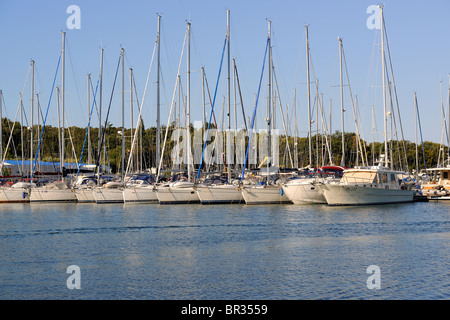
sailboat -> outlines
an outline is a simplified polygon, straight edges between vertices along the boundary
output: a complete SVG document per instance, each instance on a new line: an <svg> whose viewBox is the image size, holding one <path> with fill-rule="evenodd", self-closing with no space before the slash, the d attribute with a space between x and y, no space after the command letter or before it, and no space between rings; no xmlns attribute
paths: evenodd
<svg viewBox="0 0 450 320"><path fill-rule="evenodd" d="M384 125L384 134L385 154L381 156L377 165L370 167L362 167L344 170L342 179L338 183L320 184L318 186L323 193L328 205L334 206L379 204L412 202L414 199L415 190L412 190L410 185L405 183L402 178L405 172L393 170L390 166L387 138L386 86L385 84L386 78L384 40L384 30L383 7L379 6L380 11L381 33L381 45L383 89Z"/></svg>
<svg viewBox="0 0 450 320"><path fill-rule="evenodd" d="M124 203L158 203L156 192L155 182L152 176L147 173L134 173L126 182L125 187L123 190L123 195ZM161 15L158 15L158 24L157 39L155 43L157 50L157 95L156 99L157 109L157 122L156 145L156 161L158 166L160 159L160 46L161 34L160 30L161 26ZM145 93L140 109L137 126L135 131L130 154L128 161L127 170L131 167L132 159L137 139L137 135L142 122L141 113L142 115L142 108L145 98ZM132 111L133 95L132 85L130 85L130 93L131 109ZM130 68L130 73L131 83L133 80L132 71Z"/></svg>
<svg viewBox="0 0 450 320"><path fill-rule="evenodd" d="M232 183L232 175L230 161L230 157L227 157L227 179L226 183L213 184L209 185L198 185L196 189L197 190L197 194L202 204L235 204L244 203L242 193L238 185ZM231 134L230 108L231 102L230 93L231 91L230 80L230 12L231 11L227 10L227 28L226 41L227 49L228 71L228 80L227 84L228 100L228 123L227 142L226 153L231 154L231 141L232 137ZM208 130L211 123L211 116L214 114L212 109L210 119L208 126ZM198 174L200 176L200 167Z"/></svg>
<svg viewBox="0 0 450 320"><path fill-rule="evenodd" d="M77 200L76 196L72 189L68 187L67 183L64 181L54 181L39 187L35 187L31 188L30 199L31 203L52 201L59 202L76 202ZM62 144L60 158L61 156L60 165L61 175L64 176L64 121L65 109L64 111L65 103L65 32L62 32L62 50L61 54L62 62L62 106L63 126L61 144ZM39 146L35 158L35 164L38 159ZM45 122L42 130L40 139L42 140L42 136L45 126ZM33 164L32 179L35 167Z"/></svg>
<svg viewBox="0 0 450 320"><path fill-rule="evenodd" d="M305 176L295 177L283 185L283 190L291 201L295 204L327 204L326 200L322 192L317 186L317 184L327 184L333 182L339 181L345 168L344 165L344 143L342 146L342 155L341 166L337 166L332 163L332 158L330 149L327 142L327 148L329 153L330 165L321 167L311 172L312 162L311 137L311 110L310 87L310 64L309 60L310 56L310 52L308 32L308 25L305 26L306 40L307 84L309 131L308 129L309 151L309 159L308 174ZM342 81L342 40L338 38L339 42L341 86L341 110L343 111L343 94L342 90L343 86ZM322 106L318 98L317 99L317 109ZM342 121L342 132L344 132L343 126L344 122ZM317 80L316 82L316 89L317 87ZM343 120L343 112L342 113L342 118Z"/></svg>
<svg viewBox="0 0 450 320"><path fill-rule="evenodd" d="M90 102L90 89L92 84L91 81L91 76L89 73L87 76L87 102L89 118L87 129L85 135L85 140L83 144L83 148L79 162L77 166L77 173L74 185L72 187L77 198L77 201L81 203L92 203L96 202L94 197L93 190L97 185L97 178L91 174L87 174L79 176L84 149L87 139L88 143L88 164L83 167L88 168L95 169L95 166L91 164L91 145L90 130L92 115L94 108L97 91L99 85L100 79L98 81L95 90L93 99L92 108L91 109Z"/></svg>
<svg viewBox="0 0 450 320"><path fill-rule="evenodd" d="M242 195L246 204L286 204L291 203L291 201L284 192L281 184L277 184L274 178L277 174L277 168L272 165L271 161L273 160L271 156L273 152L271 142L272 100L272 74L273 70L272 66L271 29L271 22L269 19L268 24L268 34L266 50L268 50L268 57L269 67L268 76L269 80L268 115L267 119L268 135L268 147L267 170L263 169L262 171L265 171L265 181L261 181L256 185L242 185L241 187ZM252 127L254 124L257 104L256 103L253 118L253 122ZM243 181L245 170L245 165L243 171L241 178ZM247 154L248 156L250 142L247 147Z"/></svg>
<svg viewBox="0 0 450 320"><path fill-rule="evenodd" d="M187 114L186 125L186 133L184 139L186 139L187 161L186 165L187 167L187 176L186 180L182 180L174 181L168 184L160 185L156 186L156 194L160 204L184 204L199 203L200 201L196 191L196 186L191 180L191 167L192 163L191 158L191 146L190 123L190 35L191 23L187 21L186 37L187 35L187 89L186 110ZM161 165L160 161L158 169L160 172Z"/></svg>
<svg viewBox="0 0 450 320"><path fill-rule="evenodd" d="M123 195L124 183L124 165L125 143L124 113L124 48L121 48L120 60L122 68L122 128L121 132L122 140L121 165L121 176L100 186L95 188L93 192L94 197L97 204L110 203L123 203L124 201ZM109 105L108 112L106 119L105 125L103 131L102 141L103 141L106 129L106 125L108 120L109 112L111 105ZM117 65L117 70L118 72L119 65ZM99 157L101 148L99 148ZM99 160L96 161L99 163Z"/></svg>

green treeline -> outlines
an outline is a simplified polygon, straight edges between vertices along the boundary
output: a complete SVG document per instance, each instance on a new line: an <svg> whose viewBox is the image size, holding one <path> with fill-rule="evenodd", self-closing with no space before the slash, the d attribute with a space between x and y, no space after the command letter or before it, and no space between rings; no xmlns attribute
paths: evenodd
<svg viewBox="0 0 450 320"><path fill-rule="evenodd" d="M31 155L31 128L23 127L22 131L19 121L15 123L3 117L2 122L2 141L5 160L21 159L23 154L24 159L34 159L38 146L42 129L35 125L33 129L33 155ZM311 160L312 166L330 165L330 152L334 165L340 165L342 156L342 139L340 131L336 131L332 136L314 135L311 140ZM355 133L345 133L345 167L351 167L358 165L373 165L380 154L384 153L384 143L376 142L374 144L362 141L361 146L357 147L357 137ZM134 154L132 163L135 167L144 169L156 166L156 128L152 127L147 129L142 125L136 136L138 142L134 149ZM279 162L281 167L289 167L296 164L295 156L297 155L298 166L303 167L309 165L309 139L289 137L287 146L285 135L280 135L279 140ZM120 171L121 163L122 144L121 127L115 127L108 123L105 133L100 163L109 165L114 173ZM81 163L88 163L88 146L86 128L71 127L65 129L65 162L79 162L85 144ZM391 141L389 147L392 151L391 156L395 169L410 170L416 168L416 144L409 141ZM56 162L60 161L59 143L60 139L57 127L46 126L40 146L39 156L41 161L51 161ZM436 166L440 148L439 144L431 142L424 142L422 153L422 145L418 145L418 160L419 170ZM169 127L163 161L163 167L172 168L171 152L175 144L170 138L175 127L174 123ZM91 163L95 164L98 158L99 135L98 128L90 128ZM130 154L132 137L130 127L125 132L125 167ZM165 138L166 126L161 126L161 149ZM356 150L363 150L364 158ZM330 151L326 146L327 140L331 146ZM195 133L191 125L191 137ZM10 130L14 127L12 135Z"/></svg>

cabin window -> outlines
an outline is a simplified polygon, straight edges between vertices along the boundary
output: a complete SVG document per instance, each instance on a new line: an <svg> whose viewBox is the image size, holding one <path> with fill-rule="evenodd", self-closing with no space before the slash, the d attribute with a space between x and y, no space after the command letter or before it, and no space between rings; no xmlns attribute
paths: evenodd
<svg viewBox="0 0 450 320"><path fill-rule="evenodd" d="M448 173L449 172L445 171L443 173L443 179L446 180L448 179Z"/></svg>
<svg viewBox="0 0 450 320"><path fill-rule="evenodd" d="M368 171L351 171L344 173L343 179L345 179L343 181L347 183L370 183L374 180L374 176L376 176L376 173Z"/></svg>
<svg viewBox="0 0 450 320"><path fill-rule="evenodd" d="M387 183L388 181L388 177L387 173L382 173L382 180L381 178L382 182L383 183Z"/></svg>
<svg viewBox="0 0 450 320"><path fill-rule="evenodd" d="M395 174L390 174L390 181L391 183L396 182L396 179Z"/></svg>

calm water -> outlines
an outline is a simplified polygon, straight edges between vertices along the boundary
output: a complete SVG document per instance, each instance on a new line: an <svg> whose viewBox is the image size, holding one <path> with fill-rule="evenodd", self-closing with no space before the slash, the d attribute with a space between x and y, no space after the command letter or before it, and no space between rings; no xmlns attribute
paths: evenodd
<svg viewBox="0 0 450 320"><path fill-rule="evenodd" d="M164 206L150 204L124 205L66 204L0 205L0 299L168 299L172 300L223 299L243 300L256 299L450 299L450 202L335 208L324 205L310 206L283 205L263 206L230 205L210 206L200 205ZM70 264L80 267L81 289L68 290L66 283L68 277L67 268ZM380 270L381 289L368 290L367 280L370 275L366 271L369 265L378 265Z"/></svg>

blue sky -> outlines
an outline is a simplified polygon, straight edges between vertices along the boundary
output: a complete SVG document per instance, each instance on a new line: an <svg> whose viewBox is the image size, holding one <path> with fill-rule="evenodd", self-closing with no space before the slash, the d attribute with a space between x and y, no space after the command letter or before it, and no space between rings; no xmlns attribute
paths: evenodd
<svg viewBox="0 0 450 320"><path fill-rule="evenodd" d="M61 31L67 31L66 66L66 112L69 125L86 126L88 121L86 75L90 73L95 86L100 67L100 47L104 48L103 116L108 106L116 67L122 46L125 50L126 127L130 127L128 68L134 69L139 102L142 98L156 37L158 13L162 15L161 67L163 80L161 122L166 124L176 77L187 21L192 22L191 63L191 121L202 119L200 67L204 65L212 95L215 87L226 28L226 9L231 11L231 56L236 59L246 115L252 114L262 66L269 19L272 24L273 57L283 109L289 104L290 127L294 127L292 111L295 88L297 92L297 123L300 136L306 136L307 128L305 25L309 25L309 37L314 73L319 82L319 96L323 97L325 112L328 118L331 100L332 130L341 130L339 84L338 37L342 37L352 93L357 96L363 134L366 140L372 140L372 105L374 105L377 131L383 130L380 80L379 31L367 29L367 6L381 4L374 1L220 1L138 1L71 0L67 1L3 1L0 5L0 32L1 46L0 71L0 88L3 92L4 108L9 118L14 118L19 101L19 94L24 86L31 59L36 63L36 92L40 94L42 108L45 113L61 46ZM450 3L444 0L438 0L431 3L415 1L385 1L384 11L405 138L414 142L414 91L418 98L424 140L441 142L442 127L440 80L443 84L444 107L447 111L450 64L450 44L448 40ZM143 109L146 126L154 125L156 100L155 91L156 68L154 64ZM81 29L67 30L66 20L71 16L66 11L69 5L79 5L81 12ZM111 107L110 122L121 125L120 76ZM222 72L215 109L217 121L221 120L223 99L226 94L226 64ZM356 131L347 86L345 86L345 131ZM257 123L261 125L266 114L267 82L265 77L259 105ZM53 97L47 124L57 126L56 101ZM24 107L29 112L31 90L28 82L24 92ZM181 78L185 79L185 65L183 60ZM311 94L316 95L315 87L311 86ZM97 126L98 120L95 116L92 125ZM59 74L56 85L61 85L61 78ZM282 123L278 118L278 127L282 129ZM380 133L374 138L381 140Z"/></svg>

